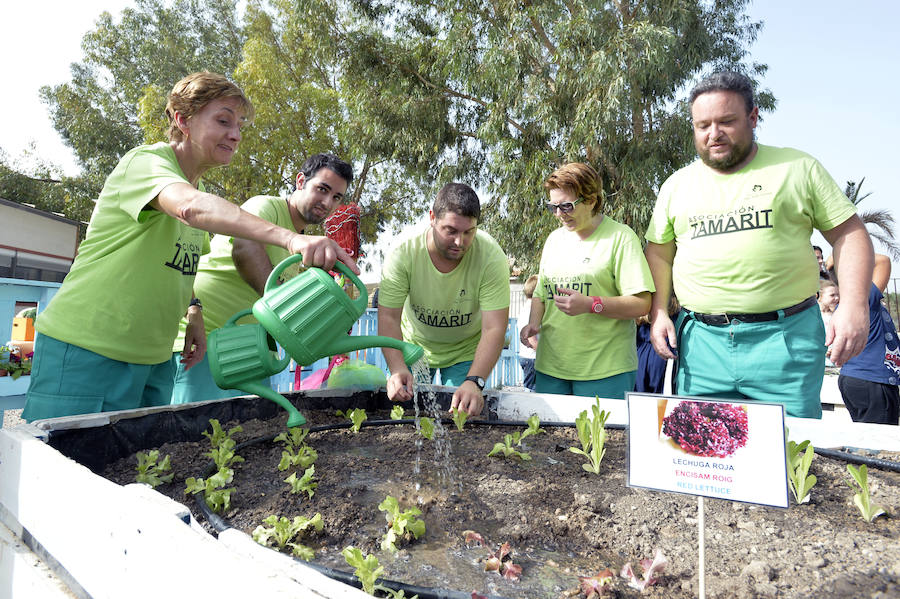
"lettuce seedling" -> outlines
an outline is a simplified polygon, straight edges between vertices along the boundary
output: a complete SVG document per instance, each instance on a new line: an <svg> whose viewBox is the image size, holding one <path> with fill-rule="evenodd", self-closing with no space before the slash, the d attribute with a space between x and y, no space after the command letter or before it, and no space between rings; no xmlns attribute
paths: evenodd
<svg viewBox="0 0 900 599"><path fill-rule="evenodd" d="M404 411L403 407L399 405L395 405L391 410L390 415L391 420L399 420L403 419L404 415Z"/></svg>
<svg viewBox="0 0 900 599"><path fill-rule="evenodd" d="M302 477L298 478L295 472L283 481L290 485L292 494L307 493L308 498L312 498L318 485L313 479L315 472L314 465L306 469Z"/></svg>
<svg viewBox="0 0 900 599"><path fill-rule="evenodd" d="M513 563L511 556L511 548L509 542L504 542L497 551L489 555L485 563L485 571L496 571L505 578L511 580L518 580L522 573L522 567Z"/></svg>
<svg viewBox="0 0 900 599"><path fill-rule="evenodd" d="M451 409L451 416L454 423L458 431L462 432L464 428L465 423L468 417L468 413L462 410L456 408Z"/></svg>
<svg viewBox="0 0 900 599"><path fill-rule="evenodd" d="M478 533L472 530L466 530L462 532L466 546L468 547L470 543L474 543L480 546L485 546L485 542L482 536Z"/></svg>
<svg viewBox="0 0 900 599"><path fill-rule="evenodd" d="M540 428L540 417L536 414L532 414L527 420L528 428L522 432L520 438L515 442L520 445L525 438L531 435L535 435L539 433L547 433L544 429Z"/></svg>
<svg viewBox="0 0 900 599"><path fill-rule="evenodd" d="M211 458L218 468L229 468L238 463L244 462L244 458L236 454L235 449L235 440L228 438L222 441L220 445L203 454L204 455Z"/></svg>
<svg viewBox="0 0 900 599"><path fill-rule="evenodd" d="M363 591L373 596L376 589L376 580L382 575L384 568L380 565L376 556L370 554L364 557L359 549L352 546L349 546L343 549L342 554L348 564L356 569L354 573L361 583Z"/></svg>
<svg viewBox="0 0 900 599"><path fill-rule="evenodd" d="M788 482L798 504L809 502L811 489L817 482L816 476L807 474L814 456L814 448L808 439L798 444L793 441L788 441L786 449ZM786 435L789 429L785 429Z"/></svg>
<svg viewBox="0 0 900 599"><path fill-rule="evenodd" d="M361 428L362 423L368 418L365 410L360 408L355 408L351 410L343 411L339 410L336 412L338 416L347 418L351 421L352 425L350 429L355 433L358 433Z"/></svg>
<svg viewBox="0 0 900 599"><path fill-rule="evenodd" d="M294 555L309 562L314 556L314 550L302 544L291 542L292 539L309 531L322 532L324 524L320 513L316 513L314 517L309 519L296 515L292 521L285 517L280 517L272 515L264 519L264 523L270 526L266 527L260 525L254 529L251 536L255 541L264 546L268 546L270 540L274 541L279 550L287 546L291 548Z"/></svg>
<svg viewBox="0 0 900 599"><path fill-rule="evenodd" d="M667 563L667 559L659 548L657 548L653 560L645 559L639 562L643 570L642 579L638 579L632 569L630 562L625 564L622 569L620 575L629 580L629 586L642 592L647 587L657 583L661 574Z"/></svg>
<svg viewBox="0 0 900 599"><path fill-rule="evenodd" d="M429 440L433 440L434 436L434 429L435 427L434 422L431 418L427 417L421 417L419 420L420 424L419 429L419 433L424 437Z"/></svg>
<svg viewBox="0 0 900 599"><path fill-rule="evenodd" d="M528 461L531 460L531 456L525 452L519 452L512 445L519 443L519 434L518 431L513 434L505 434L503 442L497 442L487 456L490 457L500 455L507 458L515 456L524 461Z"/></svg>
<svg viewBox="0 0 900 599"><path fill-rule="evenodd" d="M222 429L218 420L216 419L210 419L209 422L213 432L211 434L205 431L202 434L207 437L210 441L212 448L220 447L226 439L231 440L234 435L239 432L242 432L242 427L239 425L228 430L227 432Z"/></svg>
<svg viewBox="0 0 900 599"><path fill-rule="evenodd" d="M172 482L174 475L171 471L170 455L166 455L161 462L158 462L159 458L159 450L152 450L148 453L138 452L136 455L138 463L137 470L136 482L147 484L153 489L163 483L168 483Z"/></svg>
<svg viewBox="0 0 900 599"><path fill-rule="evenodd" d="M607 568L592 577L579 577L581 594L587 599L598 599L613 591L614 581L615 574Z"/></svg>
<svg viewBox="0 0 900 599"><path fill-rule="evenodd" d="M309 430L305 428L297 427L289 429L288 433L282 433L275 437L274 441L284 443L285 448L278 466L279 470L284 471L295 466L305 469L312 465L317 459L317 453L313 448L306 444L305 439L308 434Z"/></svg>
<svg viewBox="0 0 900 599"><path fill-rule="evenodd" d="M408 542L413 539L417 539L424 535L426 528L424 522L416 517L422 513L419 509L414 507L401 512L398 500L388 495L378 506L379 510L386 512L385 516L388 524L388 529L381 542L381 549L393 552L398 550L395 544L399 539Z"/></svg>
<svg viewBox="0 0 900 599"><path fill-rule="evenodd" d="M581 412L575 421L577 433L582 446L580 449L576 447L570 447L568 451L583 455L589 459L590 463L582 464L582 468L586 471L599 474L601 461L605 454L604 446L607 435L605 425L610 413L606 411L601 411L599 407L599 398L591 408L593 413L593 418L589 418L586 410Z"/></svg>
<svg viewBox="0 0 900 599"><path fill-rule="evenodd" d="M859 488L859 492L855 493L853 499L854 503L860 511L862 516L867 522L871 522L877 517L886 513L882 507L876 504L870 502L870 493L867 478L867 466L864 464L860 465L858 469L848 463L847 468L853 479L847 483L855 492L856 489L853 484L854 480Z"/></svg>
<svg viewBox="0 0 900 599"><path fill-rule="evenodd" d="M196 494L200 492L204 492L204 498L208 506L216 513L223 513L230 508L230 497L235 488L223 488L233 481L234 470L226 467L222 467L213 475L206 479L190 477L185 481L186 485L185 494Z"/></svg>

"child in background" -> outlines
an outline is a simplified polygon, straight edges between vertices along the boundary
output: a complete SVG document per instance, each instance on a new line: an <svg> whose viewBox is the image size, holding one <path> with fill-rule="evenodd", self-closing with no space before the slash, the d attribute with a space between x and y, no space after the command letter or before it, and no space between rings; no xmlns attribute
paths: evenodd
<svg viewBox="0 0 900 599"><path fill-rule="evenodd" d="M839 290L837 284L831 278L820 278L819 284L820 288L817 297L820 310L826 328L839 302ZM829 357L830 349L826 353L826 366L830 367L834 366Z"/></svg>

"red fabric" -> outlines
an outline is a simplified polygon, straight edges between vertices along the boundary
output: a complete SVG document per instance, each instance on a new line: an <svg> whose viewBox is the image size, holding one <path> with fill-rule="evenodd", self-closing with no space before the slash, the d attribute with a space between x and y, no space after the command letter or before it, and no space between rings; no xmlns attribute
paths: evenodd
<svg viewBox="0 0 900 599"><path fill-rule="evenodd" d="M340 205L332 215L325 220L324 225L326 236L336 242L354 259L359 258L361 242L359 233L360 215L360 207L356 204Z"/></svg>

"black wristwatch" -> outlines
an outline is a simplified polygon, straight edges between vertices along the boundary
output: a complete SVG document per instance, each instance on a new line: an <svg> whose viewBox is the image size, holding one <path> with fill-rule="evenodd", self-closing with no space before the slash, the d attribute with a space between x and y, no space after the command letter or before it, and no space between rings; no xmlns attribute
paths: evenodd
<svg viewBox="0 0 900 599"><path fill-rule="evenodd" d="M189 304L189 307L193 306L197 306L201 311L203 308L201 301L199 299L195 297L196 298L192 298Z"/></svg>
<svg viewBox="0 0 900 599"><path fill-rule="evenodd" d="M471 375L464 378L465 381L471 381L475 383L479 390L483 391L485 386L485 381L481 376Z"/></svg>

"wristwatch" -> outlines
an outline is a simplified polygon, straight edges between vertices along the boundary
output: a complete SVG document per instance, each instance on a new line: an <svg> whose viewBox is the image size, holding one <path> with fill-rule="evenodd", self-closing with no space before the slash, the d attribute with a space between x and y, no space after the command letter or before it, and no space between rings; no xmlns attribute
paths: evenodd
<svg viewBox="0 0 900 599"><path fill-rule="evenodd" d="M591 312L598 314L602 312L604 307L603 305L602 298L598 296L592 296Z"/></svg>
<svg viewBox="0 0 900 599"><path fill-rule="evenodd" d="M475 383L479 390L483 391L485 384L485 380L479 376L472 375L465 377L464 381L471 381Z"/></svg>
<svg viewBox="0 0 900 599"><path fill-rule="evenodd" d="M193 306L197 306L201 311L203 308L201 301L199 299L195 297L196 298L192 298L189 304L189 307Z"/></svg>

